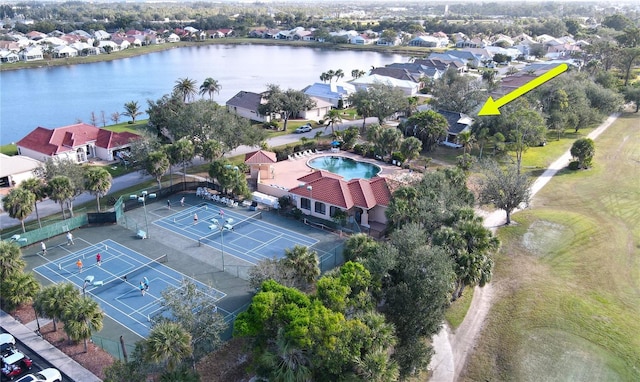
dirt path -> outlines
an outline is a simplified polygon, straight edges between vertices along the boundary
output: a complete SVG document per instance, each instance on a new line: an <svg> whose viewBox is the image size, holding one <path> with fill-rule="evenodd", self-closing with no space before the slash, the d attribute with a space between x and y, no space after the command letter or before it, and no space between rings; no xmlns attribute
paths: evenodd
<svg viewBox="0 0 640 382"><path fill-rule="evenodd" d="M464 320L453 334L446 323L438 334L434 336L433 343L435 354L432 359L430 366L433 373L430 381L437 382L455 382L462 373L468 357L472 352L485 320L493 302L494 292L492 284L488 284L483 288L475 287L474 294L470 307ZM534 181L531 188L531 198L543 188L560 169L566 167L571 157L568 150L547 168L543 174ZM484 219L484 226L494 231L499 227L505 224L507 218L503 210L489 212L477 211ZM605 121L587 136L594 140L612 124L621 113L613 113Z"/></svg>

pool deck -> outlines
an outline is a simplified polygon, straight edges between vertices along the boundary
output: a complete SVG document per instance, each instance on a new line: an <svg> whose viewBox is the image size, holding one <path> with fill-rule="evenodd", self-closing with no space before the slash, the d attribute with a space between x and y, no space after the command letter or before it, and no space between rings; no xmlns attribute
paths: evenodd
<svg viewBox="0 0 640 382"><path fill-rule="evenodd" d="M381 172L377 175L384 177L391 178L402 182L409 174L408 170L369 158L365 158L359 155L343 151L334 153L330 152L324 152L297 159L280 161L273 165L274 171L274 179L263 179L262 183L275 185L290 189L298 186L300 182L298 179L314 171L307 163L310 160L322 156L338 156L347 157L358 161L371 163L376 165L381 168Z"/></svg>

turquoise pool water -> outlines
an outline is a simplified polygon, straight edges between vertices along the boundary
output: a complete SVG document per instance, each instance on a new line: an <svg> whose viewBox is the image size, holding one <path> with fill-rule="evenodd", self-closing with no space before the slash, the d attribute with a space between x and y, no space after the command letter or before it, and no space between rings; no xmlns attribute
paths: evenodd
<svg viewBox="0 0 640 382"><path fill-rule="evenodd" d="M340 175L347 181L356 178L362 178L369 179L377 175L382 170L379 166L369 163L357 161L350 158L338 156L323 156L309 160L308 165L315 169L321 169Z"/></svg>

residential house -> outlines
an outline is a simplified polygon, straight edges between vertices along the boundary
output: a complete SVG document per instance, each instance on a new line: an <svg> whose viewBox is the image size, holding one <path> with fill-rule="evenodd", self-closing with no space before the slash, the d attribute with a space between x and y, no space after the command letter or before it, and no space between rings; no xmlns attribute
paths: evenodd
<svg viewBox="0 0 640 382"><path fill-rule="evenodd" d="M442 38L426 35L422 35L424 36L419 36L415 37L408 42L408 46L427 47L444 47L448 46L449 42L449 38Z"/></svg>
<svg viewBox="0 0 640 382"><path fill-rule="evenodd" d="M25 180L36 177L37 169L42 165L40 161L21 155L10 156L0 153L0 157L2 164L0 167L0 187L11 187L18 186Z"/></svg>
<svg viewBox="0 0 640 382"><path fill-rule="evenodd" d="M304 119L318 121L325 118L325 117L332 108L332 103L312 96L311 99L315 102L315 106L307 110L303 110L298 113L298 117Z"/></svg>
<svg viewBox="0 0 640 382"><path fill-rule="evenodd" d="M302 90L307 95L329 103L335 108L341 107L348 107L349 103L348 99L351 94L355 93L355 86L349 83L336 83L333 82L329 83L315 83Z"/></svg>
<svg viewBox="0 0 640 382"><path fill-rule="evenodd" d="M124 50L130 47L131 45L129 41L124 37L117 36L113 36L111 40L109 42L113 43L113 44L117 45L117 48L113 50L115 51L119 51ZM108 42L101 42L99 47L103 47Z"/></svg>
<svg viewBox="0 0 640 382"><path fill-rule="evenodd" d="M278 162L277 161L276 153L270 151L260 150L245 154L245 158L244 163L248 165L250 169L250 179L257 179L258 184L262 179L273 179L275 175L273 164Z"/></svg>
<svg viewBox="0 0 640 382"><path fill-rule="evenodd" d="M112 41L108 41L102 40L99 43L98 48L100 48L101 52L107 52L107 50L116 51L120 50L120 45Z"/></svg>
<svg viewBox="0 0 640 382"><path fill-rule="evenodd" d="M81 123L52 129L38 127L16 143L19 154L38 160L43 161L49 158L66 158L78 163L83 163L93 159L112 161L117 157L119 151L128 151L131 141L140 138L135 134L127 132L118 133L103 129L84 123Z"/></svg>
<svg viewBox="0 0 640 382"><path fill-rule="evenodd" d="M447 69L448 65L442 68L439 68L435 66L428 66L418 63L412 62L414 63L395 63L387 65L387 67L392 68L398 68L406 70L421 81L423 81L426 79L433 81L437 80L443 76Z"/></svg>
<svg viewBox="0 0 640 382"><path fill-rule="evenodd" d="M445 139L442 143L449 146L459 144L457 138L459 134L463 132L470 131L474 120L467 115L463 113L448 111L441 110L437 110L438 113L442 115L447 119L448 125L447 137Z"/></svg>
<svg viewBox="0 0 640 382"><path fill-rule="evenodd" d="M0 50L5 50L18 53L22 47L18 42L14 41L0 41Z"/></svg>
<svg viewBox="0 0 640 382"><path fill-rule="evenodd" d="M0 63L14 63L19 61L20 57L15 53L11 51L7 50L0 50Z"/></svg>
<svg viewBox="0 0 640 382"><path fill-rule="evenodd" d="M375 177L371 179L353 179L346 182L341 176L322 170L318 170L299 178L300 185L288 191L294 202L296 207L311 216L331 221L338 211L343 211L347 213L349 222L354 222L362 226L377 230L379 232L383 231L386 226L387 221L385 213L391 198L391 193L385 177Z"/></svg>
<svg viewBox="0 0 640 382"><path fill-rule="evenodd" d="M456 48L482 48L490 44L489 43L489 42L484 39L479 38L475 37L477 38L467 39L463 39L456 42Z"/></svg>
<svg viewBox="0 0 640 382"><path fill-rule="evenodd" d="M78 52L75 48L68 46L64 45L60 45L53 48L53 57L56 58L67 58L74 57L78 56Z"/></svg>
<svg viewBox="0 0 640 382"><path fill-rule="evenodd" d="M259 106L267 102L262 94L244 91L240 91L233 97L226 102L226 107L229 112L248 119L260 122L270 122L272 118L275 118L275 115L262 115L259 111Z"/></svg>
<svg viewBox="0 0 640 382"><path fill-rule="evenodd" d="M348 42L349 44L362 45L366 45L373 44L376 40L376 38L372 38L367 35L363 34L361 34L349 38Z"/></svg>
<svg viewBox="0 0 640 382"><path fill-rule="evenodd" d="M105 31L103 30L97 30L99 31L95 31L93 35L95 39L100 41L107 40L111 38L111 35Z"/></svg>
<svg viewBox="0 0 640 382"><path fill-rule="evenodd" d="M370 76L376 74L382 76L394 78L400 80L412 81L417 83L420 82L420 74L411 72L404 68L386 66L384 67L377 67L372 69L369 73Z"/></svg>
<svg viewBox="0 0 640 382"><path fill-rule="evenodd" d="M376 41L376 45L387 46L396 46L400 45L402 40L399 37L395 36L397 37L389 38L381 37Z"/></svg>
<svg viewBox="0 0 640 382"><path fill-rule="evenodd" d="M31 46L21 50L18 54L19 56L21 61L25 61L28 62L32 61L43 60L44 58L43 53L40 47L35 46Z"/></svg>
<svg viewBox="0 0 640 382"><path fill-rule="evenodd" d="M91 56L100 54L100 49L89 44L84 42L77 42L72 44L69 46L77 50L79 55L82 56Z"/></svg>
<svg viewBox="0 0 640 382"><path fill-rule="evenodd" d="M381 83L389 85L395 87L400 88L408 96L413 96L417 94L420 87L420 84L416 82L407 80L401 80L390 77L375 74L371 75L367 75L351 81L351 84L355 85L356 90L366 89L370 86L375 83Z"/></svg>
<svg viewBox="0 0 640 382"><path fill-rule="evenodd" d="M44 33L37 31L31 31L26 34L26 36L27 38L34 41L38 41L47 37L48 36Z"/></svg>
<svg viewBox="0 0 640 382"><path fill-rule="evenodd" d="M175 33L171 33L167 36L166 41L169 43L173 43L178 42L180 41L180 37L176 34Z"/></svg>

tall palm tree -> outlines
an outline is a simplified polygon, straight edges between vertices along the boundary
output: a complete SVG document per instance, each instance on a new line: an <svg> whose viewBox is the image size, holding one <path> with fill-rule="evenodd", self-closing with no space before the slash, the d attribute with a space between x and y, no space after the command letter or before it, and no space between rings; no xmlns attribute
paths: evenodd
<svg viewBox="0 0 640 382"><path fill-rule="evenodd" d="M174 93L175 93L182 97L184 103L188 101L186 100L190 100L198 93L196 88L197 84L195 80L187 78L179 78L175 83L173 89Z"/></svg>
<svg viewBox="0 0 640 382"><path fill-rule="evenodd" d="M35 202L35 195L27 189L21 188L13 188L3 200L3 208L8 214L12 218L20 220L22 227L23 233L26 232L24 221L33 211Z"/></svg>
<svg viewBox="0 0 640 382"><path fill-rule="evenodd" d="M88 350L87 345L87 341L91 336L93 332L102 330L104 315L97 302L88 296L80 296L74 299L65 306L63 310L63 315L64 329L71 340L76 341L83 340L85 354Z"/></svg>
<svg viewBox="0 0 640 382"><path fill-rule="evenodd" d="M403 139L400 145L400 151L403 155L407 161L410 161L417 158L422 150L422 142L418 139L414 137L410 137Z"/></svg>
<svg viewBox="0 0 640 382"><path fill-rule="evenodd" d="M356 69L353 69L351 72L351 76L355 79L357 79L363 76L366 73L362 70Z"/></svg>
<svg viewBox="0 0 640 382"><path fill-rule="evenodd" d="M62 319L64 308L70 301L79 298L79 291L74 285L69 282L50 285L42 289L36 296L34 300L34 307L36 311L41 317L50 318L53 322L53 332L57 331L57 321Z"/></svg>
<svg viewBox="0 0 640 382"><path fill-rule="evenodd" d="M34 194L35 198L34 207L39 226L41 229L42 227L39 215L38 206L38 202L43 201L47 196L47 188L44 183L40 178L33 177L23 181L19 187L28 190Z"/></svg>
<svg viewBox="0 0 640 382"><path fill-rule="evenodd" d="M61 205L61 209L64 220L66 218L64 210L65 205L70 208L70 201L75 197L74 189L73 185L69 177L63 175L59 175L52 178L48 183L50 194L50 198ZM74 216L71 208L71 216Z"/></svg>
<svg viewBox="0 0 640 382"><path fill-rule="evenodd" d="M145 159L144 163L145 169L149 174L155 177L158 184L158 189L162 189L161 182L162 177L170 167L170 161L167 154L164 150L159 150L150 153Z"/></svg>
<svg viewBox="0 0 640 382"><path fill-rule="evenodd" d="M20 247L16 243L12 243L5 241L0 241L0 279L4 280L12 274L21 271L25 268L26 264L21 254Z"/></svg>
<svg viewBox="0 0 640 382"><path fill-rule="evenodd" d="M468 149L470 153L470 151L476 141L475 135L473 135L471 131L464 131L457 135L457 137L458 143L462 145L463 147L463 155L467 153Z"/></svg>
<svg viewBox="0 0 640 382"><path fill-rule="evenodd" d="M166 364L167 369L171 371L175 370L176 366L184 359L191 356L192 352L191 341L191 335L182 328L181 324L165 321L155 326L151 331L148 338L144 342L145 351L144 356L146 360L155 363L159 363Z"/></svg>
<svg viewBox="0 0 640 382"><path fill-rule="evenodd" d="M344 77L345 75L343 70L341 69L337 69L334 74L336 78L336 82L337 81Z"/></svg>
<svg viewBox="0 0 640 382"><path fill-rule="evenodd" d="M326 73L328 81L331 83L333 78L335 77L335 71L331 69L326 72Z"/></svg>
<svg viewBox="0 0 640 382"><path fill-rule="evenodd" d="M397 363L391 359L388 352L384 349L379 348L368 352L363 356L357 357L354 361L357 374L363 378L363 380L374 382L386 382L397 381L399 377L399 369Z"/></svg>
<svg viewBox="0 0 640 382"><path fill-rule="evenodd" d="M96 196L97 207L97 211L100 212L100 198L106 195L112 185L112 177L110 173L105 169L101 167L90 167L85 174L85 189L92 194Z"/></svg>
<svg viewBox="0 0 640 382"><path fill-rule="evenodd" d="M261 356L259 361L269 372L269 380L276 382L308 382L312 381L312 372L310 366L310 361L305 352L294 345L292 340L287 339L280 328L275 341L275 347L274 351L267 350Z"/></svg>
<svg viewBox="0 0 640 382"><path fill-rule="evenodd" d="M213 100L213 95L214 93L219 94L221 87L221 86L218 81L210 77L209 77L204 80L204 81L200 87L200 91L199 93L202 97L203 95L208 93L210 100Z"/></svg>
<svg viewBox="0 0 640 382"><path fill-rule="evenodd" d="M132 101L124 104L125 113L123 111L122 115L129 117L132 119L131 123L135 123L136 118L140 115L143 114L141 113L139 105L137 101Z"/></svg>
<svg viewBox="0 0 640 382"><path fill-rule="evenodd" d="M283 264L291 273L290 277L295 285L305 289L309 286L312 285L320 274L319 261L316 252L310 250L304 246L297 245L292 249L285 249L285 258L281 259Z"/></svg>
<svg viewBox="0 0 640 382"><path fill-rule="evenodd" d="M336 135L335 134L335 125L342 122L341 114L340 110L336 109L332 109L328 111L328 113L324 116L325 122L326 120L327 126L331 127L332 136Z"/></svg>

